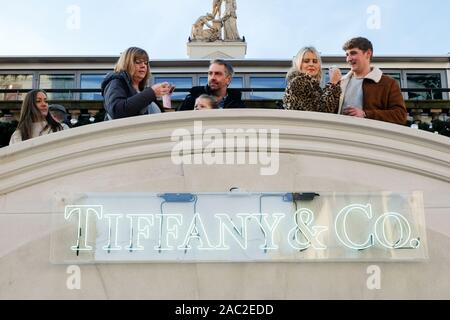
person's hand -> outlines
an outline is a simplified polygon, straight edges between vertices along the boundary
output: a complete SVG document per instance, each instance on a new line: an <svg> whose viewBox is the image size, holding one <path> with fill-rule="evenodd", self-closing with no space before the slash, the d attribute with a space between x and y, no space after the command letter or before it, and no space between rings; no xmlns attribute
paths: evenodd
<svg viewBox="0 0 450 320"><path fill-rule="evenodd" d="M353 107L349 106L351 107L348 107L344 108L343 113L345 115L357 117L361 118L365 118L366 116L365 112L362 109Z"/></svg>
<svg viewBox="0 0 450 320"><path fill-rule="evenodd" d="M152 88L155 93L156 97L160 98L161 97L170 93L171 86L168 82L164 82L162 83L156 84L152 86Z"/></svg>
<svg viewBox="0 0 450 320"><path fill-rule="evenodd" d="M336 84L341 80L342 76L340 69L336 67L332 67L329 69L330 81L332 84Z"/></svg>

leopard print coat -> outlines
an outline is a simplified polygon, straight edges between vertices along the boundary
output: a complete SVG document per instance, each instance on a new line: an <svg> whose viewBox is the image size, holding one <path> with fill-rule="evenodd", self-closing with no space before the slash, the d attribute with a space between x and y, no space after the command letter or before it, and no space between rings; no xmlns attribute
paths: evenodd
<svg viewBox="0 0 450 320"><path fill-rule="evenodd" d="M311 111L331 113L337 113L339 105L339 100L341 92L341 88L339 84L334 84L328 83L324 89L321 88L319 82L314 78L307 74L295 71L288 75L287 82L288 82L283 99L283 104L285 109L292 110Z"/></svg>

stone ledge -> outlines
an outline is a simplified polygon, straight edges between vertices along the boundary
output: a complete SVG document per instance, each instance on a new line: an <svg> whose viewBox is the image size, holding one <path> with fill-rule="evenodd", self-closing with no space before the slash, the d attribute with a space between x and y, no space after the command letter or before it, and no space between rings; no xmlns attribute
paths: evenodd
<svg viewBox="0 0 450 320"><path fill-rule="evenodd" d="M410 172L450 183L450 140L445 137L397 125L372 120L351 118L330 114L277 110L219 110L207 112L186 112L136 117L105 122L73 129L29 140L0 150L0 178L1 182L0 193L5 193L55 178L97 168L133 162L147 159L164 158L170 162L171 152L175 143L170 139L174 129L185 128L191 131L195 121L203 121L203 129L216 128L223 132L227 129L280 129L280 155L305 154L334 159L342 159L368 163ZM202 151L194 149L194 153Z"/></svg>

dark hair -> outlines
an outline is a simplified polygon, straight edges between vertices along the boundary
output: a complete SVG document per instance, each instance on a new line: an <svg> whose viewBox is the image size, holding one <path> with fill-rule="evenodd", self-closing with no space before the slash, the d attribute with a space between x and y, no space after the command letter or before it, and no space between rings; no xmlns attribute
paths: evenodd
<svg viewBox="0 0 450 320"><path fill-rule="evenodd" d="M18 125L16 130L20 130L22 141L32 138L32 126L33 122L37 122L43 119L41 114L36 105L35 101L38 93L41 92L48 96L44 90L36 89L27 93L24 99L22 104L20 117ZM44 130L50 127L53 132L59 131L63 129L60 123L55 120L52 116L49 111L45 119L47 124Z"/></svg>
<svg viewBox="0 0 450 320"><path fill-rule="evenodd" d="M356 48L361 50L365 52L366 51L371 50L372 54L373 52L373 46L371 42L366 38L362 37L357 37L349 40L343 45L343 50L345 51Z"/></svg>
<svg viewBox="0 0 450 320"><path fill-rule="evenodd" d="M230 77L233 77L234 73L234 70L231 64L228 62L222 59L215 59L210 62L210 66L214 64L216 64L224 66L227 72Z"/></svg>

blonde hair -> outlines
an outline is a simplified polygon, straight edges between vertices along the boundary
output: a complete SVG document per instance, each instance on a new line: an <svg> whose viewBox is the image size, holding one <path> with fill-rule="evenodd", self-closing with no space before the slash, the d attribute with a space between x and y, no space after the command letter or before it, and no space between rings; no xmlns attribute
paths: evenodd
<svg viewBox="0 0 450 320"><path fill-rule="evenodd" d="M135 68L134 65L136 60L142 59L149 62L149 57L146 51L140 48L136 47L129 47L126 51L122 53L115 66L114 71L116 72L120 72L124 71L128 73L131 78L133 77ZM148 66L146 75L144 79L139 83L139 89L142 91L145 87L151 75L150 71L150 67Z"/></svg>
<svg viewBox="0 0 450 320"><path fill-rule="evenodd" d="M319 72L315 77L320 83L322 76L322 62L320 54L317 50L317 49L311 46L307 46L300 49L296 56L294 57L292 62L292 66L287 75L287 77L294 72L301 72L301 66L304 56L307 52L311 52L312 53L317 57L319 64Z"/></svg>

